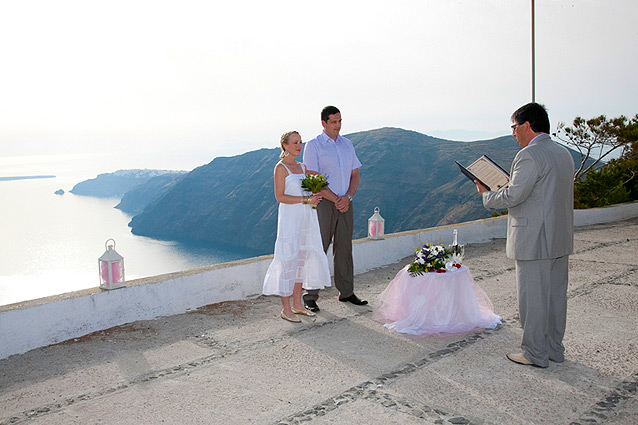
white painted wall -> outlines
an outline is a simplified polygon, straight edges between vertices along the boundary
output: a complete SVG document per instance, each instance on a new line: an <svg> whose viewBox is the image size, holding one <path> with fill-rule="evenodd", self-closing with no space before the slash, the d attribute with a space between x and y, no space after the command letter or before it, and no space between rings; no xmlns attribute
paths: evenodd
<svg viewBox="0 0 638 425"><path fill-rule="evenodd" d="M264 276L273 256L262 256L176 273L129 281L127 287L110 291L105 291L95 288L0 307L0 359L41 347L127 323L182 313L199 307L224 301L252 298L260 295ZM380 240L361 239L354 241L353 250L355 273L359 274L372 269L394 263L414 253L414 247L430 242L447 244L451 242L453 229L457 228L459 244L487 242L492 238L505 238L507 217L499 217L445 226L386 235L386 239ZM638 202L610 207L575 211L575 225L580 226L608 222L619 221L638 216Z"/></svg>
<svg viewBox="0 0 638 425"><path fill-rule="evenodd" d="M606 207L590 209L578 210L574 210L574 227L611 222L626 220L638 216L638 200L637 202L627 203Z"/></svg>
<svg viewBox="0 0 638 425"><path fill-rule="evenodd" d="M198 269L130 281L126 287L109 291L93 288L0 307L0 359L10 355L20 353L126 323L182 313L195 308L224 301L256 297L261 293L263 277L273 256L264 256L245 260L241 260Z"/></svg>
<svg viewBox="0 0 638 425"><path fill-rule="evenodd" d="M485 242L495 238L506 238L507 216L501 217L486 219L426 229L402 232L388 235L382 240L373 240L363 239L355 240L353 244L353 253L355 274L359 274L372 269L385 266L396 262L408 256L413 255L416 247L420 247L427 243L443 244L447 245L451 243L453 238L453 229L458 229L458 244L478 243ZM331 250L327 254L331 256Z"/></svg>

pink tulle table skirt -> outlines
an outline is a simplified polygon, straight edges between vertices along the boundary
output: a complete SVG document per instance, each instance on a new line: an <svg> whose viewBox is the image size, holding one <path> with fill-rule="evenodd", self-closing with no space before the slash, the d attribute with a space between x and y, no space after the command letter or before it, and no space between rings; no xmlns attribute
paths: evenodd
<svg viewBox="0 0 638 425"><path fill-rule="evenodd" d="M474 281L467 266L444 273L428 273L412 278L405 266L395 277L384 291L378 296L374 309L373 318L387 327L402 333L421 336L462 333L478 328L493 328L501 323L501 317L494 313L492 304L488 296Z"/></svg>

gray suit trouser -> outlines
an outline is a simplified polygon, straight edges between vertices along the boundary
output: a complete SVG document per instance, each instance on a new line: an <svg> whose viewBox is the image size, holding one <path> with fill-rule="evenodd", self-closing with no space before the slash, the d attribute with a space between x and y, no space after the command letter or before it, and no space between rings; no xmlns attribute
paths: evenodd
<svg viewBox="0 0 638 425"><path fill-rule="evenodd" d="M343 213L339 212L334 203L327 200L323 200L318 204L317 211L324 252L327 252L331 242L333 243L334 273L334 279L336 287L340 293L340 298L347 298L353 294L353 286L354 282L352 248L353 220L353 209L351 204L347 212ZM308 290L304 296L304 300L317 300L319 296L319 290Z"/></svg>
<svg viewBox="0 0 638 425"><path fill-rule="evenodd" d="M568 276L568 255L559 258L527 261L516 260L516 275L518 287L519 312L521 324L523 328L523 336L521 346L525 358L537 365L543 367L548 367L550 360L557 362L564 362L564 348L562 341L566 327L567 294Z"/></svg>

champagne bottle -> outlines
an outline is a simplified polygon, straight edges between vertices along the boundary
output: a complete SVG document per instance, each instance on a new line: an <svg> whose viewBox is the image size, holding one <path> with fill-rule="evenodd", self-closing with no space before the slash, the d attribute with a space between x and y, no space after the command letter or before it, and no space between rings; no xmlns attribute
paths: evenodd
<svg viewBox="0 0 638 425"><path fill-rule="evenodd" d="M450 250L451 254L461 257L463 256L464 247L458 245L458 233L457 229L453 229L453 242Z"/></svg>

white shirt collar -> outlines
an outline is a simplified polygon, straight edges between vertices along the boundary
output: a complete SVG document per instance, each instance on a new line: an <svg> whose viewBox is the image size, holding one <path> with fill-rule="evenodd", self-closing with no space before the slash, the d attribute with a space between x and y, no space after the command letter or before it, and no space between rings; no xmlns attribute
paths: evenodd
<svg viewBox="0 0 638 425"><path fill-rule="evenodd" d="M340 135L337 135L337 138L333 140L333 139L328 136L325 132L326 131L322 131L322 135L324 139L324 141L329 142L327 141L333 142L337 142L338 138L339 140Z"/></svg>

